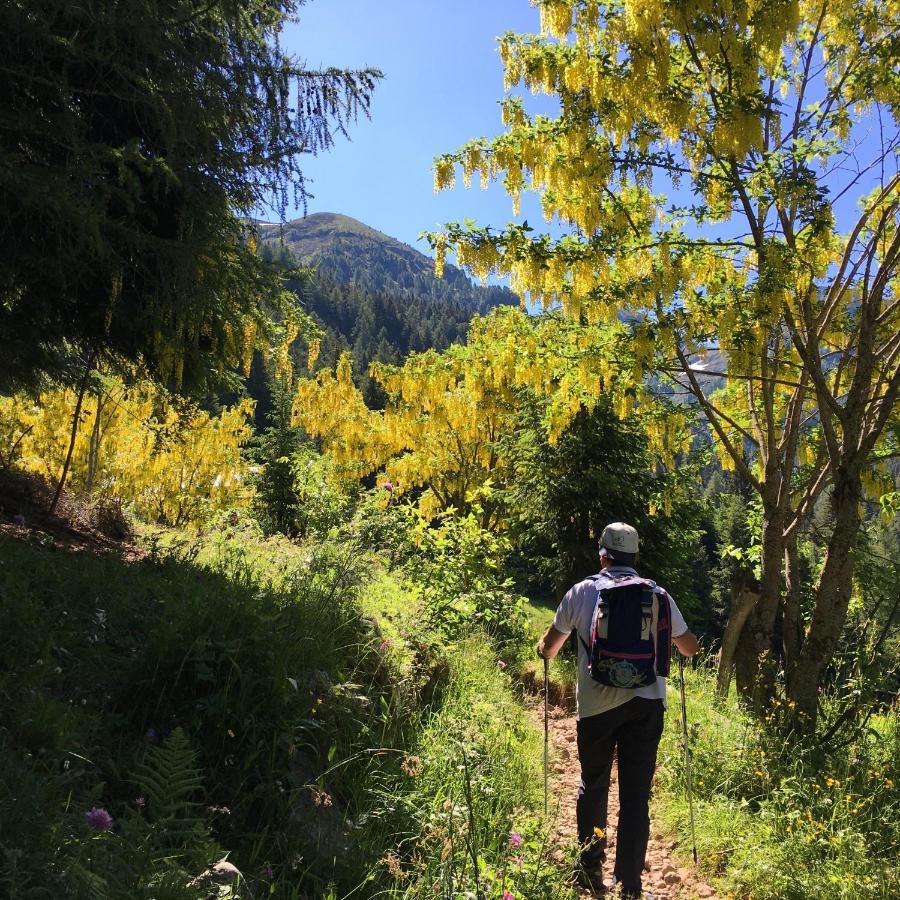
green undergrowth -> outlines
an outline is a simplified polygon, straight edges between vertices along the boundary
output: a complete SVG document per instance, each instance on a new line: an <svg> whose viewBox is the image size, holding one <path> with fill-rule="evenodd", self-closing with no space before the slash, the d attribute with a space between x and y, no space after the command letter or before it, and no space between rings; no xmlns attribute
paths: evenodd
<svg viewBox="0 0 900 900"><path fill-rule="evenodd" d="M876 718L868 732L847 744L839 734L828 746L808 747L788 742L749 717L738 705L732 694L726 702L716 699L714 672L702 666L685 670L697 847L702 871L729 896L759 900L800 900L804 898L888 898L900 896L900 879L896 864L900 842L900 730L895 710ZM661 743L655 797L655 818L678 839L685 860L691 843L680 708L676 679L672 679L665 735Z"/></svg>
<svg viewBox="0 0 900 900"><path fill-rule="evenodd" d="M260 538L237 528L192 539L173 532L145 532L146 557L129 562L114 555L75 554L0 538L0 630L7 648L0 669L0 898L182 898L211 896L203 871L225 855L243 876L218 896L306 898L363 896L430 897L449 884L462 897L566 897L568 889L548 859L536 810L540 776L540 745L516 701L510 676L484 633L445 637L421 627L421 588L408 577L395 577L351 540L305 545Z"/></svg>

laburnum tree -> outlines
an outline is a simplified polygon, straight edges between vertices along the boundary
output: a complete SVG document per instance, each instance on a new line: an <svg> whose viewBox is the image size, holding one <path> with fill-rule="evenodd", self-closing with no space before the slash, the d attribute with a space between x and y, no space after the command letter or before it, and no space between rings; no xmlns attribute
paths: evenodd
<svg viewBox="0 0 900 900"><path fill-rule="evenodd" d="M536 235L525 223L502 230L454 225L431 237L439 270L448 251L476 275L509 274L514 290L562 308L574 321L590 324L625 317L640 365L633 387L650 374L665 375L703 411L724 467L735 469L758 496L762 511L758 581L736 592L721 659L723 684L735 663L740 691L763 709L775 691L774 622L782 610L784 682L789 705L808 726L817 716L817 691L847 620L866 483L877 492L886 480L873 473L900 391L900 333L896 282L899 242L897 8L895 0L629 0L535 0L541 15L541 35L506 35L499 41L508 90L519 83L558 100L558 115L530 115L522 99L510 93L502 102L504 134L474 141L435 163L435 188L452 186L458 166L466 182L478 172L483 183L501 177L517 211L522 190L536 190L546 218L558 220L563 236ZM819 499L831 506L826 552L806 609L801 606L797 535ZM710 392L708 375L724 377L724 388Z"/></svg>
<svg viewBox="0 0 900 900"><path fill-rule="evenodd" d="M251 437L252 401L244 400L213 415L145 380L129 384L114 375L97 375L90 395L83 399L72 444L72 411L77 402L75 390L59 386L32 398L24 394L0 397L0 470L12 465L56 482L63 467L69 467L69 481L76 492L94 500L98 496L125 504L144 520L178 526L201 525L220 511L249 505L251 496L247 468L241 452Z"/></svg>
<svg viewBox="0 0 900 900"><path fill-rule="evenodd" d="M174 389L202 391L245 362L277 303L280 277L257 256L248 217L272 206L283 215L290 199L303 204L307 195L301 156L327 149L360 112L367 114L378 70L313 70L281 50L278 35L305 0L121 0L115 3L12 0L0 6L0 169L0 390L12 390L49 371L77 384L93 366L118 358L141 364L146 372Z"/></svg>
<svg viewBox="0 0 900 900"><path fill-rule="evenodd" d="M380 471L398 495L413 490L422 492L421 504L425 515L452 508L464 514L478 506L483 528L502 525L507 513L496 490L510 478L515 448L507 441L530 398L540 403L540 432L552 446L581 410L594 410L602 396L613 417L633 414L645 430L649 455L674 467L678 453L687 449L691 440L685 413L652 396L650 388L635 381L640 368L632 345L624 340L628 327L616 321L585 327L556 314L532 317L517 308L502 307L487 316L474 319L465 345L411 355L401 366L373 363L370 374L386 395L385 410L370 410L353 381L350 354L343 354L334 373L324 369L315 378L298 381L294 402L294 420L321 442L345 478L352 481ZM661 489L643 500L668 513L673 497ZM639 415L635 410L636 397L642 398Z"/></svg>

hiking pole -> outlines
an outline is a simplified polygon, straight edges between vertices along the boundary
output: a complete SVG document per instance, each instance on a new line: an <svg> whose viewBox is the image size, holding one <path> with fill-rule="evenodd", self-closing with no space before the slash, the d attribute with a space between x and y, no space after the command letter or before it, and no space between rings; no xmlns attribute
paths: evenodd
<svg viewBox="0 0 900 900"><path fill-rule="evenodd" d="M548 707L549 685L549 658L543 657L544 671L544 814L546 819L548 812L548 774L549 752L549 728Z"/></svg>
<svg viewBox="0 0 900 900"><path fill-rule="evenodd" d="M693 861L696 867L698 860L695 831L694 812L693 806L691 776L690 751L689 749L684 676L684 658L679 652L678 657L679 665L681 708L684 739L685 763L686 781L689 804L690 825L692 840Z"/></svg>

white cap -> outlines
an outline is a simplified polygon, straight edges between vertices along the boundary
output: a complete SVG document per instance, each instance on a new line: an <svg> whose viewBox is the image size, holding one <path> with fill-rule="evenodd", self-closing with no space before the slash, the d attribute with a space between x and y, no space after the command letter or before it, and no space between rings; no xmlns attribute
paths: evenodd
<svg viewBox="0 0 900 900"><path fill-rule="evenodd" d="M628 524L620 522L615 522L605 526L600 539L600 547L608 549L613 555L617 553L634 554L638 552L639 541L636 529Z"/></svg>

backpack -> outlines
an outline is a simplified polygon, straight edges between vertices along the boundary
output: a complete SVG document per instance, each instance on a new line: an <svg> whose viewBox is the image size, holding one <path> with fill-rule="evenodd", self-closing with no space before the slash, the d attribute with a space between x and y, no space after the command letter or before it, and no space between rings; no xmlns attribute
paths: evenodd
<svg viewBox="0 0 900 900"><path fill-rule="evenodd" d="M634 575L608 573L602 576L604 580L612 578L616 583L598 589L598 596L592 619L590 644L581 640L587 652L590 676L597 682L608 687L634 689L654 684L658 675L664 677L669 674L671 650L671 614L668 594L657 589L654 582Z"/></svg>

